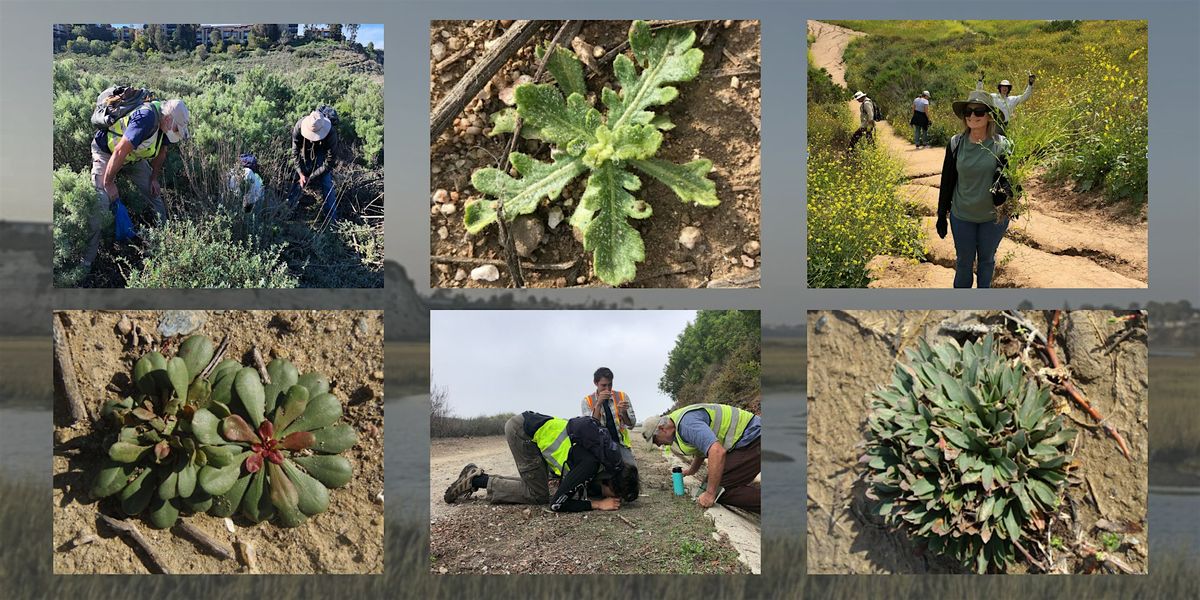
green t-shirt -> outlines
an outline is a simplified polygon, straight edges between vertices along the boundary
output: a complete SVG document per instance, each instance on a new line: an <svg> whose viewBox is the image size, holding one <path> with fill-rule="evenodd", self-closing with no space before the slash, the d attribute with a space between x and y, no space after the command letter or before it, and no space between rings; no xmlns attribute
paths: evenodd
<svg viewBox="0 0 1200 600"><path fill-rule="evenodd" d="M958 178L953 194L951 210L954 216L960 220L975 223L983 223L995 220L996 214L991 191L999 156L1004 150L1005 144L1001 141L986 139L981 143L974 143L964 134L958 145L956 166Z"/></svg>

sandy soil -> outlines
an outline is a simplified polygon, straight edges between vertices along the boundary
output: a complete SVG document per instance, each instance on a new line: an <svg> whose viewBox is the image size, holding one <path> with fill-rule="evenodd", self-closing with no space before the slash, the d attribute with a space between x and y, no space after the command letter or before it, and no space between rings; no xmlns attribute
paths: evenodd
<svg viewBox="0 0 1200 600"><path fill-rule="evenodd" d="M958 573L957 564L924 552L903 533L889 530L869 512L856 464L860 449L854 443L864 439L865 418L869 408L868 393L888 380L894 357L923 337L931 344L947 339L938 330L944 321L962 322L966 311L822 311L809 313L808 469L808 573ZM1078 517L1069 528L1061 517L1054 532L1070 547L1078 541L1098 545L1097 520L1128 521L1137 532L1128 534L1116 555L1137 572L1147 572L1147 540L1146 528L1148 432L1146 344L1144 337L1125 340L1106 356L1100 351L1106 341L1124 326L1105 322L1112 313L1101 311L1074 311L1065 316L1057 343L1077 385L1089 401L1127 439L1133 460L1126 460L1115 445L1082 410L1071 406L1060 392L1054 395L1074 428L1080 430L1073 453L1073 470L1062 513L1073 507ZM1065 572L1076 573L1085 570L1080 561L1055 552ZM1031 311L1024 314L1044 331L1046 322L1042 314ZM989 323L997 323L995 313L978 313Z"/></svg>
<svg viewBox="0 0 1200 600"><path fill-rule="evenodd" d="M451 506L444 503L443 494L467 462L473 462L489 473L516 476L516 469L503 435L477 438L433 438L430 453L431 570L435 573L535 573L560 574L615 573L746 573L748 568L738 561L736 550L690 498L682 499L672 496L669 467L661 452L639 439L633 443L642 483L642 497L636 502L623 505L619 511L553 514L546 506L488 505L483 490Z"/></svg>
<svg viewBox="0 0 1200 600"><path fill-rule="evenodd" d="M638 276L626 287L653 287L758 286L760 262L757 250L747 254L742 246L760 240L760 159L759 155L760 79L750 72L760 64L758 21L733 21L728 29L717 22L710 44L699 44L706 24L697 24L697 45L705 54L699 78L677 86L679 97L663 109L677 126L665 134L659 157L682 163L701 155L714 163L712 177L722 204L709 209L682 203L664 186L645 177L640 197L653 207L653 217L633 222L645 241L647 259L638 265ZM447 215L432 201L429 229L432 255L464 258L503 259L496 226L470 237L462 224L462 211L467 201L481 196L470 184L471 173L481 167L496 166L507 147L508 136L467 135L450 128L430 148L431 169L430 190L444 189L453 194L455 211ZM544 205L532 214L530 224L546 233L527 261L538 264L573 263L564 270L524 270L528 287L605 286L591 271L591 257L566 221L548 230L549 206ZM503 34L496 21L433 21L429 43L443 45L447 57L456 55L455 46L461 46L462 57L442 68L431 58L431 107L435 105L485 51L484 43ZM487 116L505 106L497 95L521 74L532 76L538 67L531 48L552 38L556 29L546 28L515 54L461 116L483 127L488 124ZM501 278L493 283L466 278L472 268L431 262L430 287L503 287L512 285L503 267ZM585 21L577 40L608 50L626 41L630 21ZM554 203L568 220L584 189L583 177L566 188L562 199ZM610 63L589 76L588 87L594 91L615 86ZM703 240L690 251L678 242L682 228L695 225L703 232ZM515 149L548 161L549 147L532 140L519 143ZM738 89L731 87L731 76L719 74L724 71L740 71Z"/></svg>
<svg viewBox="0 0 1200 600"><path fill-rule="evenodd" d="M383 491L383 314L379 311L199 311L206 321L197 330L218 342L229 335L228 357L253 365L250 353L256 344L265 355L288 357L300 371L319 370L330 379L333 393L345 402L343 419L357 430L358 443L343 454L352 461L355 476L347 486L330 491L330 508L295 528L283 529L271 523L254 523L235 515L235 534L228 531L224 520L203 513L182 518L231 549L235 538L253 543L261 573L382 573L384 507L380 495ZM88 424L70 425L64 396L59 390L55 396L53 477L55 573L148 573L139 551L97 520L97 509L120 519L125 515L107 500L97 503L86 493L102 451L103 430ZM108 399L127 395L131 385L128 378L133 362L150 348L133 351L114 329L122 314L116 311L68 311L66 332L80 386L93 413ZM220 560L168 530L155 530L139 517L131 519L163 558L172 573L236 573L245 571L237 560ZM123 313L150 331L156 330L161 311L130 311ZM80 534L98 535L96 542L72 548L70 541Z"/></svg>
<svg viewBox="0 0 1200 600"><path fill-rule="evenodd" d="M1036 178L1026 187L1029 211L1012 223L998 250L994 287L1047 288L1146 288L1148 279L1148 242L1145 215L1128 215L1100 205L1095 194L1077 194L1069 186L1053 185ZM917 263L887 256L876 257L868 266L873 288L951 287L956 256L951 235L940 240L935 227L940 174L945 154L945 148L916 149L908 139L899 137L888 122L878 122L876 137L904 166L904 175L908 182L900 192L915 216L921 217L927 241L925 262ZM810 48L815 65L828 69L837 84L845 86L842 53L851 39L865 34L818 21L808 21L808 32L816 38ZM852 114L857 114L858 102L849 101Z"/></svg>

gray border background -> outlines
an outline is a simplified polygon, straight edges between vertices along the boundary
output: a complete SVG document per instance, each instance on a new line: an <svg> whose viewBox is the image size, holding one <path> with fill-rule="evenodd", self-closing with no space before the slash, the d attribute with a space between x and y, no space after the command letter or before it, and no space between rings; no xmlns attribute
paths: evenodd
<svg viewBox="0 0 1200 600"><path fill-rule="evenodd" d="M383 23L388 44L385 82L388 155L385 171L391 198L387 222L388 257L405 265L421 293L428 294L428 26L432 18L752 18L762 20L763 88L763 288L759 290L569 290L549 293L557 300L575 303L593 299L614 302L631 295L638 307L763 309L763 325L803 325L806 310L824 308L1012 308L1025 299L1040 307L1168 302L1184 299L1200 305L1200 168L1200 122L1197 118L1200 6L1195 0L1120 2L1049 0L1038 2L805 2L650 0L635 2L463 2L263 1L254 3L225 0L167 2L0 0L0 203L35 202L44 204L43 220L50 220L51 106L49 63L50 24L61 22L275 22L293 20ZM962 292L935 290L807 290L805 284L805 71L799 67L806 49L805 20L815 18L1148 19L1150 23L1150 287L1145 290L1001 290ZM429 465L400 468L399 456L427 456L427 404L388 405L387 452L388 502L414 500L405 507L413 522L428 522L424 493ZM304 290L250 293L231 305L214 306L203 291L59 290L52 308L87 308L100 300L135 299L165 308L333 308L309 304ZM866 581L816 577L808 583L830 594L843 585L888 596L889 577ZM770 505L800 500L770 497L763 527L774 536L804 537L804 522L772 518ZM770 478L805 478L803 460L763 465ZM22 540L19 551L49 558L49 530L45 540ZM726 595L754 595L759 586L730 581L720 584ZM797 409L773 404L763 408L767 419L792 415ZM658 578L632 578L628 592L651 589ZM988 578L978 590L1003 591L1010 580ZM402 593L404 583L384 574L385 584L374 589ZM382 307L387 289L376 292L378 301L354 308ZM1056 578L1044 588L1049 595L1069 578ZM442 594L453 595L454 578L443 580ZM775 448L779 452L803 456L803 448ZM468 298L485 297L491 292L469 289ZM389 490L407 489L399 499ZM385 559L389 575L397 566ZM797 561L792 577L805 567ZM764 581L760 594L774 587ZM211 589L225 587L213 578ZM32 597L49 592L28 590ZM389 536L397 524L389 520Z"/></svg>

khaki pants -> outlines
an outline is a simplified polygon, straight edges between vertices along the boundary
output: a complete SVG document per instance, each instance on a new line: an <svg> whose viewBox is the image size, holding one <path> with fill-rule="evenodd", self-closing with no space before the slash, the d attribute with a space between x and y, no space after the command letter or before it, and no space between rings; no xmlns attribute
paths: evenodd
<svg viewBox="0 0 1200 600"><path fill-rule="evenodd" d="M499 504L549 504L548 468L536 444L524 431L524 419L522 415L516 415L505 424L505 436L519 473L520 477L488 475L487 498L490 503Z"/></svg>
<svg viewBox="0 0 1200 600"><path fill-rule="evenodd" d="M84 266L90 268L97 254L101 235L100 226L105 214L109 209L110 200L102 185L104 174L112 155L100 147L94 139L91 144L92 166L91 172L93 184L97 192L96 201L90 214L89 221L90 235L87 249L84 256ZM152 167L146 159L123 165L120 173L130 177L144 197L148 199L155 212L158 224L166 223L167 218L165 204L160 196L152 196L150 189Z"/></svg>

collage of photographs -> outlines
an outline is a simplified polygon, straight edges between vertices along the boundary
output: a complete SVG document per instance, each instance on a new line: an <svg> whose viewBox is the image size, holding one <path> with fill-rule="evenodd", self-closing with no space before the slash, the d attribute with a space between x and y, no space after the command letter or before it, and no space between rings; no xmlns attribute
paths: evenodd
<svg viewBox="0 0 1200 600"><path fill-rule="evenodd" d="M50 95L27 99L6 83L3 112L38 114L4 127L2 174L42 199L4 192L0 271L5 281L0 392L0 531L15 550L0 561L0 586L10 598L277 594L361 597L956 598L990 597L1185 598L1200 596L1200 242L1196 120L1155 116L1155 288L1150 288L1150 88L1183 102L1199 93L1200 79L1154 70L1149 57L1192 71L1167 49L1200 50L1198 27L1157 18L980 20L811 20L864 11L758 7L733 20L464 20L472 8L386 7L349 2L344 16L376 23L60 23L74 11L29 6L27 60L16 70L16 41L3 42L5 73ZM300 9L254 7L240 17L298 15ZM256 574L364 577L218 578ZM394 65L385 80L385 39L391 38ZM429 140L412 134L428 109ZM384 167L385 127L395 153ZM620 575L620 579L528 575Z"/></svg>

